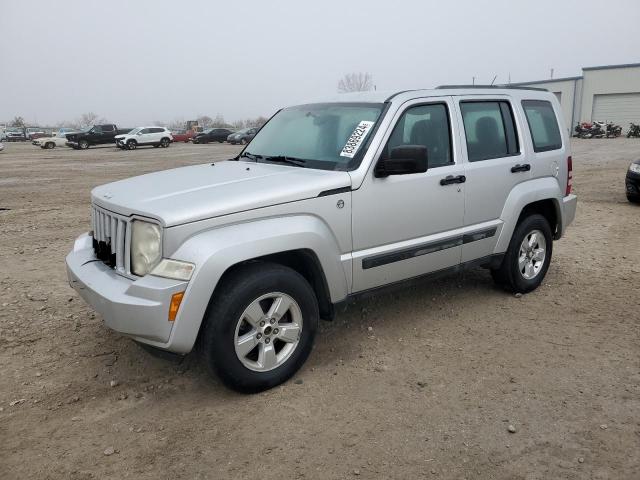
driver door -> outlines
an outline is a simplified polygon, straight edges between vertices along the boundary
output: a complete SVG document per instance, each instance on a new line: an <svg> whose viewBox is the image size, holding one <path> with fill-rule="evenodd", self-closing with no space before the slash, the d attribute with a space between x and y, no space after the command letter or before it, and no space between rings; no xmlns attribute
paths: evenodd
<svg viewBox="0 0 640 480"><path fill-rule="evenodd" d="M376 158L388 157L392 148L404 145L423 145L427 147L428 167L426 172L376 178L373 163L361 187L352 193L353 264L353 292L366 290L458 265L461 259L462 236L460 231L464 220L464 170L458 136L454 134L455 110L449 97L409 101L396 115L394 126L386 136Z"/></svg>

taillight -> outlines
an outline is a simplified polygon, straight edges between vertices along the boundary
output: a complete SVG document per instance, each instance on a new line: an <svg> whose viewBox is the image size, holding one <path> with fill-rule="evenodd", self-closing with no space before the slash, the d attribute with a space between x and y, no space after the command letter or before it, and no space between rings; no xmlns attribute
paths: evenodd
<svg viewBox="0 0 640 480"><path fill-rule="evenodd" d="M570 195L572 190L573 173L572 172L572 157L568 155L567 160L567 171L568 169L567 178L565 196Z"/></svg>

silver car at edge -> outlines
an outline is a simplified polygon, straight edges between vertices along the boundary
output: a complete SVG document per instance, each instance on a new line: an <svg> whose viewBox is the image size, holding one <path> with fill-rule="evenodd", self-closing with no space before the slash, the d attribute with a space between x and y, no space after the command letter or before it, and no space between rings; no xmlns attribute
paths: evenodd
<svg viewBox="0 0 640 480"><path fill-rule="evenodd" d="M277 112L234 160L166 170L97 187L92 191L92 231L80 236L66 259L69 283L103 318L106 326L150 347L185 355L197 344L208 368L232 388L250 393L283 383L297 371L311 351L319 319L333 319L338 305L387 286L471 267L487 267L496 283L513 292L529 293L542 282L551 261L553 242L561 237L575 216L577 198L571 193L572 164L568 132L555 95L534 89L446 87L393 93L370 92L344 95L285 108Z"/></svg>

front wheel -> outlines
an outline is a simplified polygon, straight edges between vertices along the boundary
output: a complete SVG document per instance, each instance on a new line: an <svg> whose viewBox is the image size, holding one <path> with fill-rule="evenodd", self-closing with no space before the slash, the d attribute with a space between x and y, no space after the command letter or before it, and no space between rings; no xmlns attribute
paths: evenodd
<svg viewBox="0 0 640 480"><path fill-rule="evenodd" d="M203 333L202 348L205 361L210 371L220 377L227 386L235 390L248 393L263 391L285 382L301 367L311 352L319 318L317 299L309 283L297 272L287 267L270 263L255 263L241 267L229 274L220 288L214 293L205 317L206 325Z"/></svg>
<svg viewBox="0 0 640 480"><path fill-rule="evenodd" d="M548 222L544 216L537 214L533 214L522 220L517 226L513 234L507 251L499 268L492 270L492 276L495 282L510 291L517 293L527 293L537 288L542 282L549 267L552 254L552 233Z"/></svg>
<svg viewBox="0 0 640 480"><path fill-rule="evenodd" d="M135 150L137 147L137 142L134 140L129 140L126 145L128 150Z"/></svg>
<svg viewBox="0 0 640 480"><path fill-rule="evenodd" d="M79 149L83 149L81 150L87 149L89 148L89 144L88 141L84 140L81 140L78 145Z"/></svg>
<svg viewBox="0 0 640 480"><path fill-rule="evenodd" d="M55 143L53 142L48 142L45 144L45 148L48 149L54 149L55 147Z"/></svg>

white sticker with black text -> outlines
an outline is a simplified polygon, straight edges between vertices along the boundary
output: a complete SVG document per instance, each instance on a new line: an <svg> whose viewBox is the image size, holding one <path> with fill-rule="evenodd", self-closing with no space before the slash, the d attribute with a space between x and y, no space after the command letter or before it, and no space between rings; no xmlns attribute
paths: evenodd
<svg viewBox="0 0 640 480"><path fill-rule="evenodd" d="M353 158L357 152L366 136L371 128L375 123L371 121L361 121L350 136L347 141L340 154L340 156L344 157Z"/></svg>

